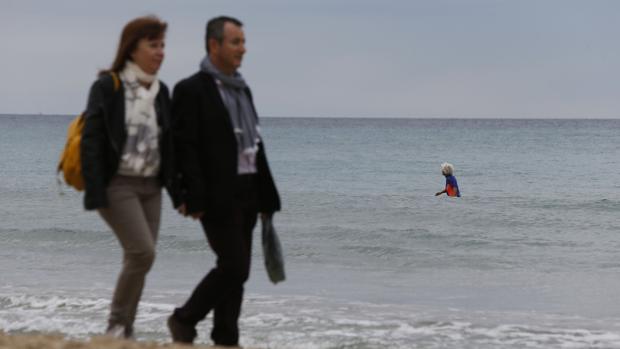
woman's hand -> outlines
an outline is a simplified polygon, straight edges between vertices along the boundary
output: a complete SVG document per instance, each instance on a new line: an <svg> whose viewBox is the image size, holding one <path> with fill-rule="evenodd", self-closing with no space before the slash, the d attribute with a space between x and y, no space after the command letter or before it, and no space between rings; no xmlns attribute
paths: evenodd
<svg viewBox="0 0 620 349"><path fill-rule="evenodd" d="M177 207L177 211L182 215L186 217L189 216L194 220L199 219L204 215L204 212L196 212L188 214L187 211L186 204L184 203Z"/></svg>

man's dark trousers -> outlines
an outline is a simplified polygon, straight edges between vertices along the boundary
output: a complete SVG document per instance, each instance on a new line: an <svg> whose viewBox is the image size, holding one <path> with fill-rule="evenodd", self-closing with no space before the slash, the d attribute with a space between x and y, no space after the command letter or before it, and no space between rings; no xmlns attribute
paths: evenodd
<svg viewBox="0 0 620 349"><path fill-rule="evenodd" d="M214 217L207 212L201 221L210 246L217 256L216 267L209 272L196 287L191 296L183 306L175 310L174 314L178 321L186 325L195 327L197 323L204 319L210 310L214 309L214 321L211 338L216 345L237 345L239 337L238 323L243 295L243 285L249 276L251 259L252 233L257 221L258 205L256 175L239 175L236 179L236 187L233 207L230 211Z"/></svg>

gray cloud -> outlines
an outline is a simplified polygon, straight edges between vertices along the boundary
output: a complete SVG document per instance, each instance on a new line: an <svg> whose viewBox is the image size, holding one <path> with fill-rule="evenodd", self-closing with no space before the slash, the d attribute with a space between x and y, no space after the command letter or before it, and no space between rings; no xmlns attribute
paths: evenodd
<svg viewBox="0 0 620 349"><path fill-rule="evenodd" d="M222 14L235 15L245 22L248 41L248 53L241 71L253 87L260 114L272 116L531 117L620 117L620 71L617 66L620 54L616 36L620 28L620 1L527 0L521 1L480 0L464 1L353 1L206 1L191 0L180 2L150 0L91 2L75 0L45 1L0 1L0 41L3 46L0 74L5 82L0 85L0 113L75 114L83 109L88 89L98 69L108 66L112 58L122 26L131 18L146 14L157 14L169 23L166 60L159 76L172 87L176 81L194 72L203 53L204 24L208 18Z"/></svg>

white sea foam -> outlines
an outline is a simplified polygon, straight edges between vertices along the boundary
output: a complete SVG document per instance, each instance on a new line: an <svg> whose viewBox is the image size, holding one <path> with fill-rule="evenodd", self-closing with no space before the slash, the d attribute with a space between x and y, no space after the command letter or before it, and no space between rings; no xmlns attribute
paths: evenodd
<svg viewBox="0 0 620 349"><path fill-rule="evenodd" d="M288 299L289 305L266 309L251 298L246 308L249 314L244 317L243 324L252 328L252 333L267 333L275 347L318 348L472 348L522 347L539 348L561 347L580 348L609 348L620 347L620 333L617 326L609 326L610 322L594 324L586 319L569 317L541 315L535 325L531 325L533 314L525 313L503 313L499 312L471 313L455 310L439 313L414 307L373 304L353 303L335 305L327 300L304 297ZM565 322L575 325L605 326L609 329L564 328L552 325ZM522 320L524 324L506 324L501 322L505 319ZM261 340L248 343L254 345L261 345ZM274 326L274 317L281 320Z"/></svg>
<svg viewBox="0 0 620 349"><path fill-rule="evenodd" d="M532 322L532 314L487 312L483 313L472 313L456 310L445 312L409 306L365 303L346 303L315 297L282 297L248 296L241 322L243 343L249 346L276 348L305 348L309 349L332 348L492 348L500 347L559 348L620 348L619 318L603 323L580 318L542 315L541 321ZM102 333L109 306L109 299L76 294L71 296L59 294L32 295L0 292L0 329L9 332L29 332L62 333L70 337L83 338ZM141 303L136 326L138 339L169 341L165 320L174 308L173 304L148 299ZM208 331L210 319L199 326L199 342L209 342ZM558 323L589 325L590 328L558 327ZM595 329L606 324L608 329ZM511 324L501 320L512 319ZM513 320L522 320L521 324Z"/></svg>

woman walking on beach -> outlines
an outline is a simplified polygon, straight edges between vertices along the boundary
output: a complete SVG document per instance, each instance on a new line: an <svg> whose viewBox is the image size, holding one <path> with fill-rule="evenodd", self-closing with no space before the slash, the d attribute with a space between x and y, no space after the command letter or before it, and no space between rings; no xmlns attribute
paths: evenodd
<svg viewBox="0 0 620 349"><path fill-rule="evenodd" d="M161 210L161 187L165 186L175 205L174 173L169 94L167 87L157 79L157 73L164 58L164 38L167 24L154 16L137 18L127 23L122 32L115 59L110 69L100 72L90 91L81 143L81 159L85 188L84 205L87 210L96 210L116 235L123 250L123 265L114 291L106 334L118 338L132 338L134 322L146 275L154 262Z"/></svg>

